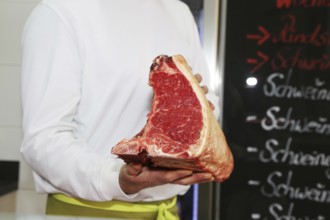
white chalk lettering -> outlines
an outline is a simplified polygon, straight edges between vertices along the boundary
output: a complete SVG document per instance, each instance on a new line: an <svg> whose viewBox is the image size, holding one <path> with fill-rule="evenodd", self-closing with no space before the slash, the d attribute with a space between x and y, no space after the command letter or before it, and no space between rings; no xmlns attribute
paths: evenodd
<svg viewBox="0 0 330 220"><path fill-rule="evenodd" d="M329 168L325 170L325 175L328 180L330 180L330 168Z"/></svg>
<svg viewBox="0 0 330 220"><path fill-rule="evenodd" d="M278 140L274 139L270 139L266 141L264 149L260 150L259 157L260 161L264 163L274 163L278 164L285 163L289 165L300 166L305 166L314 167L318 166L327 168L330 167L330 154L321 153L315 150L311 153L306 153L302 151L295 151L291 150L292 138L290 137L287 141L284 147L281 146Z"/></svg>
<svg viewBox="0 0 330 220"><path fill-rule="evenodd" d="M285 117L281 116L277 116L281 113L281 108L278 106L272 106L267 110L266 115L261 121L261 125L263 129L267 131L276 130L287 130L288 132L305 133L312 133L326 135L330 135L330 123L328 122L328 118L323 117L319 117L319 118L315 120L307 118L303 118L299 119L292 118L293 108L289 108L286 113Z"/></svg>
<svg viewBox="0 0 330 220"><path fill-rule="evenodd" d="M281 73L273 73L267 78L266 83L263 88L264 95L270 97L282 98L293 99L299 99L323 101L330 101L330 90L324 87L326 82L319 80L321 79L316 78L314 82L315 85L307 86L309 85L303 86L305 85L294 86L290 85L291 74L285 75Z"/></svg>
<svg viewBox="0 0 330 220"><path fill-rule="evenodd" d="M285 210L281 204L275 203L270 205L269 210L270 215L276 220L318 220L325 219L325 217L321 215L317 215L316 217L308 216L297 216L293 215L294 207L295 206L294 203L290 203L286 211Z"/></svg>
<svg viewBox="0 0 330 220"><path fill-rule="evenodd" d="M309 186L292 186L293 171L289 171L285 178L280 171L274 171L268 176L267 180L267 184L261 187L261 193L265 196L270 198L271 197L279 198L283 197L287 197L291 199L298 200L306 200L315 202L320 203L330 203L330 190L326 189L325 185L321 183L317 183L316 186L311 187Z"/></svg>

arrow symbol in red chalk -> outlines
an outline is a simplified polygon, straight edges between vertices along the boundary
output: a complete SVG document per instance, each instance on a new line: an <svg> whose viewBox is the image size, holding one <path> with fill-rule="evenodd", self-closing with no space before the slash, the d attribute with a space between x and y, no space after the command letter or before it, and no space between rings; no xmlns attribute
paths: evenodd
<svg viewBox="0 0 330 220"><path fill-rule="evenodd" d="M270 38L270 35L268 31L262 26L258 26L258 30L262 33L260 34L248 34L247 33L246 38L252 40L257 40L257 44L260 45L262 44Z"/></svg>
<svg viewBox="0 0 330 220"><path fill-rule="evenodd" d="M245 61L249 64L253 64L257 65L249 72L254 73L269 60L269 57L263 53L259 51L257 51L257 55L262 59L260 60L259 60L255 58L249 58Z"/></svg>

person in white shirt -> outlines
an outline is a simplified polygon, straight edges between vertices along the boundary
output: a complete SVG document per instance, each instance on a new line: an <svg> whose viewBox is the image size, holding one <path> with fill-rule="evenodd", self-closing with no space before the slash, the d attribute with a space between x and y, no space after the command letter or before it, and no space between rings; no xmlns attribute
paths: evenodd
<svg viewBox="0 0 330 220"><path fill-rule="evenodd" d="M150 65L155 57L162 54L170 55L181 54L186 58L193 71L203 75L203 83L209 84L209 74L200 44L196 25L188 7L178 0L43 0L35 8L26 23L22 38L23 51L22 74L23 138L21 152L25 160L32 168L37 192L49 194L47 213L52 214L104 216L127 218L137 217L132 208L130 216L125 214L125 205L134 203L141 212L141 204L153 204L157 209L150 211L152 217L140 217L146 219L178 219L177 215L173 209L175 202L173 198L186 192L191 184L212 181L212 176L208 173L194 173L188 170L157 170L136 164L126 164L111 153L111 147L124 138L130 138L140 130L146 122L146 116L150 109L152 90L147 84ZM168 204L163 212L160 204ZM113 209L114 202L121 208Z"/></svg>

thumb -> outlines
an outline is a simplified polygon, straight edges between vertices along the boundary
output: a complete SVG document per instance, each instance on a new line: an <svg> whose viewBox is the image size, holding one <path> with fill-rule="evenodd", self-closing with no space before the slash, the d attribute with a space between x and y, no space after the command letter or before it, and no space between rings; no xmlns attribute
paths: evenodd
<svg viewBox="0 0 330 220"><path fill-rule="evenodd" d="M135 176L139 175L142 171L142 165L137 163L129 163L127 166L127 171L128 175Z"/></svg>

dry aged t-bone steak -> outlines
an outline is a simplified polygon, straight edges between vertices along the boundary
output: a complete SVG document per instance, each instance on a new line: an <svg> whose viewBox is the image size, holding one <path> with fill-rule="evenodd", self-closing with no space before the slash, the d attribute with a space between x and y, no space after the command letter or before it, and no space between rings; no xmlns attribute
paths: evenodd
<svg viewBox="0 0 330 220"><path fill-rule="evenodd" d="M231 174L233 167L233 159L232 154L228 146L224 135L211 109L203 91L183 56L177 55L171 57L163 55L156 57L150 69L149 85L153 87L154 95L151 112L148 115L147 123L140 133L130 139L125 139L121 141L112 149L112 153L119 156L126 162L136 162L157 167L176 168L180 168L211 173L214 177L215 181L221 182L227 179Z"/></svg>

